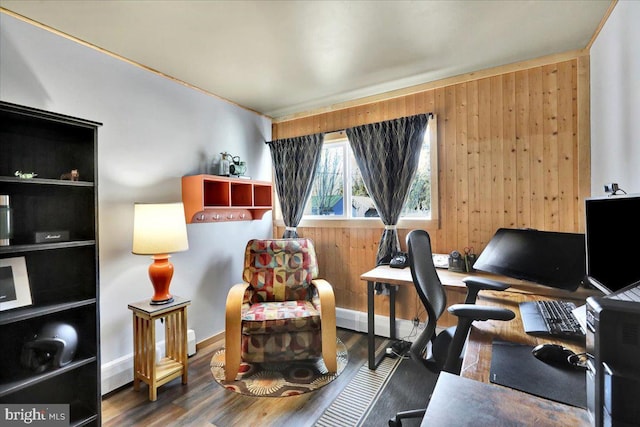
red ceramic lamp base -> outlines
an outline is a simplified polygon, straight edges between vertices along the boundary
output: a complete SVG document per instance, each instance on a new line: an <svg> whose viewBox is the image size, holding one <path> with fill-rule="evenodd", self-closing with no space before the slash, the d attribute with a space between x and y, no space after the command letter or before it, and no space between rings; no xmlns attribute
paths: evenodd
<svg viewBox="0 0 640 427"><path fill-rule="evenodd" d="M154 261L149 267L149 276L155 292L151 300L150 304L155 305L160 305L170 303L174 301L173 297L169 292L170 283L172 278L174 269L172 264L169 260L169 254L159 254L152 257Z"/></svg>

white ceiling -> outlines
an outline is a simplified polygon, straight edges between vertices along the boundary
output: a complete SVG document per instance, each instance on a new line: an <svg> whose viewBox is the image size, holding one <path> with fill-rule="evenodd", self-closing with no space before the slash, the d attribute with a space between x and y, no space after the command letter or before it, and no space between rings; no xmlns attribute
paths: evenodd
<svg viewBox="0 0 640 427"><path fill-rule="evenodd" d="M525 0L321 1L123 0L0 0L0 6L52 28L247 108L275 118L465 73L553 54L585 48L595 33L610 4L610 0Z"/></svg>

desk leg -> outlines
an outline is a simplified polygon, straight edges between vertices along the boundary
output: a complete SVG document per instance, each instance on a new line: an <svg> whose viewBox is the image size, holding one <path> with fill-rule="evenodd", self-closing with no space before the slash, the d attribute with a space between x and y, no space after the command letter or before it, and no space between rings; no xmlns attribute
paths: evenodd
<svg viewBox="0 0 640 427"><path fill-rule="evenodd" d="M368 288L367 298L368 306L368 359L369 369L373 370L376 369L375 356L375 333L374 326L375 322L374 303L374 282L370 281L367 282Z"/></svg>
<svg viewBox="0 0 640 427"><path fill-rule="evenodd" d="M390 306L389 311L390 309L390 340L396 340L396 320L395 311L396 303L395 305L396 289L396 285L388 285L389 289Z"/></svg>
<svg viewBox="0 0 640 427"><path fill-rule="evenodd" d="M368 281L368 291L367 295L368 309L368 361L369 369L375 370L379 364L386 355L386 351L381 351L376 355L375 348L375 315L374 310L375 286L375 282L371 281ZM396 340L395 299L396 295L395 286L390 285L389 293L390 301L390 340Z"/></svg>

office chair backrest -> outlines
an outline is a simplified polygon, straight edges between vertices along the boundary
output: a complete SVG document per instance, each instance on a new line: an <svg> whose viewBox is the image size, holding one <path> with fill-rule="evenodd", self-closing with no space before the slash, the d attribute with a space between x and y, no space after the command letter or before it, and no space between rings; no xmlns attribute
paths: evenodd
<svg viewBox="0 0 640 427"><path fill-rule="evenodd" d="M444 371L458 375L461 369L463 349L473 321L478 320L511 320L516 316L512 311L504 308L473 304L480 290L502 291L510 286L490 279L468 277L463 280L468 289L465 304L454 304L446 310L458 318L456 326L446 328L436 336L436 324L446 307L446 294L434 265L429 234L423 230L411 230L406 237L409 264L415 289L427 311L428 317L426 326L410 347L409 354L411 358L433 372ZM423 418L426 409L419 409L399 412L389 420L389 426L402 426L401 420L405 418ZM431 354L425 359L429 342L432 343Z"/></svg>
<svg viewBox="0 0 640 427"><path fill-rule="evenodd" d="M433 262L431 246L429 234L423 230L412 230L408 235L406 240L408 250L409 264L416 289L422 302L427 308L430 319L433 317L434 322L444 311L446 307L446 294L437 273Z"/></svg>
<svg viewBox="0 0 640 427"><path fill-rule="evenodd" d="M427 312L428 317L425 329L414 343L410 353L413 357L415 353L423 353L426 349L428 341L432 339L435 334L436 326L437 321L446 308L447 303L445 290L444 290L433 263L432 252L429 234L423 230L413 230L407 235L406 239L410 269L416 290Z"/></svg>

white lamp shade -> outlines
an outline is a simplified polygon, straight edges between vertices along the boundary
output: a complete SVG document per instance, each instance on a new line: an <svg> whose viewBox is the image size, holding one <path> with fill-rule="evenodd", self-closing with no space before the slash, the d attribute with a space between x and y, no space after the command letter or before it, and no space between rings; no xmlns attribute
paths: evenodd
<svg viewBox="0 0 640 427"><path fill-rule="evenodd" d="M188 250L188 242L183 203L146 204L136 203L134 209L133 254L147 255L164 254Z"/></svg>

